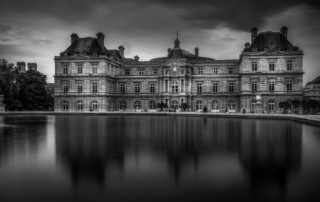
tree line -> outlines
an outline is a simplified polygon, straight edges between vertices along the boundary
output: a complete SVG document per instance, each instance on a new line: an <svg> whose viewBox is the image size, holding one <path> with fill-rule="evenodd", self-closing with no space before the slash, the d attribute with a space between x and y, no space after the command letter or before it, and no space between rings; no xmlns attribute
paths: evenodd
<svg viewBox="0 0 320 202"><path fill-rule="evenodd" d="M47 85L46 76L39 72L34 70L29 70L25 72L19 72L19 70L15 68L13 64L4 59L0 59L0 95L4 95L4 100L3 102L6 106L6 110L10 111L19 110L53 110L54 103L54 99L52 94L48 90Z"/></svg>

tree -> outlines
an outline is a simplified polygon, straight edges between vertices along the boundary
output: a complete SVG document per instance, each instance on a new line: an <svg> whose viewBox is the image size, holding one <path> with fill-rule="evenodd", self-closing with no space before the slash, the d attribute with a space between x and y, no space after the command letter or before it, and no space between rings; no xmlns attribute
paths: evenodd
<svg viewBox="0 0 320 202"><path fill-rule="evenodd" d="M186 111L190 106L186 103L182 103L181 105L181 109L184 111Z"/></svg>
<svg viewBox="0 0 320 202"><path fill-rule="evenodd" d="M26 73L20 74L17 81L19 86L19 90L20 98L23 104L23 108L29 110L45 110L49 108L52 104L52 99L49 94L47 90L46 76L39 72L34 70L28 70Z"/></svg>
<svg viewBox="0 0 320 202"><path fill-rule="evenodd" d="M157 108L160 108L160 111L163 111L163 108L168 108L168 105L166 103L162 102L158 103L157 104Z"/></svg>
<svg viewBox="0 0 320 202"><path fill-rule="evenodd" d="M4 105L5 103L7 109L10 110L20 109L22 108L22 104L19 98L18 89L19 91L18 86L16 82L19 72L15 69L13 68L13 64L9 63L4 59L0 59L0 94L4 94Z"/></svg>
<svg viewBox="0 0 320 202"><path fill-rule="evenodd" d="M290 102L288 101L283 101L285 102L280 102L279 104L279 108L283 109L284 111L284 113L286 113L288 108L292 107L291 106Z"/></svg>
<svg viewBox="0 0 320 202"><path fill-rule="evenodd" d="M320 104L319 101L318 101L314 99L311 99L307 98L302 100L302 104L303 108L308 110L309 112L310 115L312 111L313 110L317 110L315 109L320 108Z"/></svg>

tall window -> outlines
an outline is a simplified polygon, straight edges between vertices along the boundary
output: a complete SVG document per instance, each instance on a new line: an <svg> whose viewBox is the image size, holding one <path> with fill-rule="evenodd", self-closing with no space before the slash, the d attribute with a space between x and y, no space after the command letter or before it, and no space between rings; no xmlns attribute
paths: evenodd
<svg viewBox="0 0 320 202"><path fill-rule="evenodd" d="M275 91L275 82L274 81L270 81L269 84L269 92L272 93Z"/></svg>
<svg viewBox="0 0 320 202"><path fill-rule="evenodd" d="M258 92L257 91L257 81L252 81L251 86L252 93Z"/></svg>
<svg viewBox="0 0 320 202"><path fill-rule="evenodd" d="M269 64L269 71L275 71L275 62L274 61L270 61Z"/></svg>
<svg viewBox="0 0 320 202"><path fill-rule="evenodd" d="M156 68L154 68L154 74L157 75L158 73L158 69Z"/></svg>
<svg viewBox="0 0 320 202"><path fill-rule="evenodd" d="M83 101L82 100L78 100L77 103L77 110L83 110Z"/></svg>
<svg viewBox="0 0 320 202"><path fill-rule="evenodd" d="M93 111L99 110L98 109L98 103L95 99L93 102L92 100L92 106L91 106Z"/></svg>
<svg viewBox="0 0 320 202"><path fill-rule="evenodd" d="M78 74L82 74L83 70L83 68L82 64L78 64L78 69L77 67L78 73Z"/></svg>
<svg viewBox="0 0 320 202"><path fill-rule="evenodd" d="M125 85L126 84L122 83L120 85L120 93L123 93L121 94L125 93Z"/></svg>
<svg viewBox="0 0 320 202"><path fill-rule="evenodd" d="M254 110L256 109L257 101L258 100L253 99L251 102L251 109Z"/></svg>
<svg viewBox="0 0 320 202"><path fill-rule="evenodd" d="M235 92L235 83L233 82L229 82L228 87L228 92L231 93Z"/></svg>
<svg viewBox="0 0 320 202"><path fill-rule="evenodd" d="M292 60L287 60L287 71L292 71L293 69L293 64Z"/></svg>
<svg viewBox="0 0 320 202"><path fill-rule="evenodd" d="M218 73L218 69L219 68L215 67L213 69L213 74L217 75Z"/></svg>
<svg viewBox="0 0 320 202"><path fill-rule="evenodd" d="M197 93L200 93L198 94L202 93L202 83L197 83Z"/></svg>
<svg viewBox="0 0 320 202"><path fill-rule="evenodd" d="M184 87L185 83L184 85L184 80L181 80L181 92L184 92Z"/></svg>
<svg viewBox="0 0 320 202"><path fill-rule="evenodd" d="M119 107L121 110L125 110L126 108L126 101L120 101Z"/></svg>
<svg viewBox="0 0 320 202"><path fill-rule="evenodd" d="M200 100L196 102L196 110L201 110L202 108L202 101Z"/></svg>
<svg viewBox="0 0 320 202"><path fill-rule="evenodd" d="M63 64L63 74L68 74L68 64Z"/></svg>
<svg viewBox="0 0 320 202"><path fill-rule="evenodd" d="M235 108L235 104L233 100L230 100L228 103L228 108L232 110L236 109Z"/></svg>
<svg viewBox="0 0 320 202"><path fill-rule="evenodd" d="M178 101L174 100L173 102L172 100L172 104L171 107L175 109L178 109L179 105Z"/></svg>
<svg viewBox="0 0 320 202"><path fill-rule="evenodd" d="M97 73L97 68L98 68L97 64L92 64L92 73L95 74Z"/></svg>
<svg viewBox="0 0 320 202"><path fill-rule="evenodd" d="M213 84L213 93L217 93L218 91L218 83L216 82L214 83Z"/></svg>
<svg viewBox="0 0 320 202"><path fill-rule="evenodd" d="M125 69L125 75L130 75L130 69Z"/></svg>
<svg viewBox="0 0 320 202"><path fill-rule="evenodd" d="M141 104L140 101L135 101L134 104L134 108L136 109L140 109L141 108Z"/></svg>
<svg viewBox="0 0 320 202"><path fill-rule="evenodd" d="M83 92L83 83L82 82L78 82L77 85L77 93L80 94Z"/></svg>
<svg viewBox="0 0 320 202"><path fill-rule="evenodd" d="M178 83L179 82L176 81L172 82L172 92L173 94L177 94L178 92Z"/></svg>
<svg viewBox="0 0 320 202"><path fill-rule="evenodd" d="M234 74L234 67L229 67L228 70L229 75L230 74Z"/></svg>
<svg viewBox="0 0 320 202"><path fill-rule="evenodd" d="M292 90L293 81L291 80L287 80L286 83L286 88L287 92L291 92Z"/></svg>
<svg viewBox="0 0 320 202"><path fill-rule="evenodd" d="M219 104L217 100L214 100L212 103L212 109L215 110L219 109Z"/></svg>
<svg viewBox="0 0 320 202"><path fill-rule="evenodd" d="M203 74L203 69L204 68L200 67L198 69L198 74Z"/></svg>
<svg viewBox="0 0 320 202"><path fill-rule="evenodd" d="M257 61L252 61L252 71L257 71L258 69L258 65Z"/></svg>
<svg viewBox="0 0 320 202"><path fill-rule="evenodd" d="M68 110L69 108L69 104L67 100L63 100L62 102L62 106L63 110Z"/></svg>
<svg viewBox="0 0 320 202"><path fill-rule="evenodd" d="M149 109L156 109L156 102L154 100L150 100L152 101L149 101Z"/></svg>
<svg viewBox="0 0 320 202"><path fill-rule="evenodd" d="M144 74L144 70L145 69L141 68L139 70L139 75L143 75Z"/></svg>
<svg viewBox="0 0 320 202"><path fill-rule="evenodd" d="M168 80L165 80L165 92L168 92Z"/></svg>
<svg viewBox="0 0 320 202"><path fill-rule="evenodd" d="M135 92L136 94L140 93L140 83L135 83Z"/></svg>
<svg viewBox="0 0 320 202"><path fill-rule="evenodd" d="M150 86L150 93L155 93L155 83L151 83Z"/></svg>
<svg viewBox="0 0 320 202"><path fill-rule="evenodd" d="M275 111L275 101L273 100L269 100L268 107L269 111Z"/></svg>
<svg viewBox="0 0 320 202"><path fill-rule="evenodd" d="M69 86L68 82L63 82L63 92L66 93L67 93L69 89Z"/></svg>
<svg viewBox="0 0 320 202"><path fill-rule="evenodd" d="M93 82L92 85L92 93L96 94L98 91L98 83L97 82Z"/></svg>

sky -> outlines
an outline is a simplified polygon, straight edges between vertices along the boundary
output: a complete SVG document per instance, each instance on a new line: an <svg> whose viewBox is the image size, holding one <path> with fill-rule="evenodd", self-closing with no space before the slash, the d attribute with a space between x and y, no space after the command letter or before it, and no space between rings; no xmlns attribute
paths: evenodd
<svg viewBox="0 0 320 202"><path fill-rule="evenodd" d="M96 33L102 32L106 35L105 42L106 49L116 49L122 44L125 48L125 57L139 56L141 60L149 60L153 58L166 56L168 47L172 48L177 31L179 31L180 47L194 53L194 47L200 47L199 55L216 59L238 59L246 42L250 42L251 38L250 29L255 26L261 31L279 31L284 24L289 28L288 35L289 41L304 51L304 84L320 75L320 2L312 0L270 0L266 1L246 0L115 0L1 0L0 23L0 57L5 59L14 64L18 61L33 62L38 63L38 70L47 75L48 82L53 82L54 68L54 56L58 56L62 52L71 44L70 34L76 33L81 37L96 37Z"/></svg>

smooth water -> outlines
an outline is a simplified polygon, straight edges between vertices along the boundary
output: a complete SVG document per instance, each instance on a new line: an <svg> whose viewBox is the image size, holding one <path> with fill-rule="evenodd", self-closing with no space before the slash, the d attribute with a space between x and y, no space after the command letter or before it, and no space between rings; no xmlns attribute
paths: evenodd
<svg viewBox="0 0 320 202"><path fill-rule="evenodd" d="M5 116L0 118L0 201L32 201L36 202L47 201L212 201L320 201L320 128L289 121L283 121L192 117L160 116L60 116Z"/></svg>

